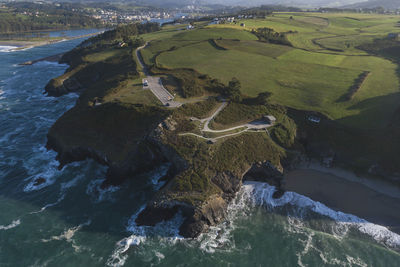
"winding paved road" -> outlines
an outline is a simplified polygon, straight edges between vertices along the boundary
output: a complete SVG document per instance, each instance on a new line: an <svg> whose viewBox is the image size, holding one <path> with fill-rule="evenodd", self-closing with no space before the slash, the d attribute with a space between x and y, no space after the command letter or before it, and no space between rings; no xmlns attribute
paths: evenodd
<svg viewBox="0 0 400 267"><path fill-rule="evenodd" d="M223 102L213 114L209 117L204 119L200 119L193 117L192 116L192 120L196 120L202 122L200 123L204 123L203 129L201 129L202 132L221 133L230 131L246 127L249 130L256 130L265 129L273 125L264 121L255 121L237 126L221 130L213 130L209 128L209 123L227 106L227 102Z"/></svg>
<svg viewBox="0 0 400 267"><path fill-rule="evenodd" d="M140 53L140 50L146 47L147 43L145 45L137 48L136 51L136 56L144 74L147 76L146 78L148 85L148 86L144 87L150 89L153 94L157 97L164 106L167 106L173 108L179 107L183 104L181 103L173 100L174 96L163 86L162 81L160 77L151 76L150 73L145 65L143 61L143 59Z"/></svg>
<svg viewBox="0 0 400 267"><path fill-rule="evenodd" d="M223 102L213 114L209 117L204 119L200 119L193 117L190 119L199 121L204 124L200 132L220 133L229 132L237 129L246 128L243 130L235 133L231 133L212 138L205 137L194 133L183 133L178 135L183 136L194 136L208 141L215 142L220 139L237 135L241 134L245 132L252 132L260 130L266 130L268 133L268 128L272 126L273 124L262 121L255 121L226 129L222 130L213 130L209 128L209 123L227 106L227 102Z"/></svg>

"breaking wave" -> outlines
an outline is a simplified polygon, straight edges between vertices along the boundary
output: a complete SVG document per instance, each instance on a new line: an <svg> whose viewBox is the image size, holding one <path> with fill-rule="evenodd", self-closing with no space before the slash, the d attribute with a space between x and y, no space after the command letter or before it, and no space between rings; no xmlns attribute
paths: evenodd
<svg viewBox="0 0 400 267"><path fill-rule="evenodd" d="M342 228L340 232L345 235L349 228L354 228L363 233L373 238L378 242L392 248L400 248L400 236L383 226L371 223L354 215L348 214L330 209L325 205L319 202L313 200L305 196L292 192L286 192L280 199L274 199L272 196L276 188L265 183L253 182L246 182L243 187L239 195L242 199L247 200L248 203L255 205L260 205L272 208L290 205L306 209L334 220L338 225L338 229Z"/></svg>
<svg viewBox="0 0 400 267"><path fill-rule="evenodd" d="M129 220L126 229L131 235L118 241L112 254L107 261L107 265L115 267L123 266L128 258L127 252L132 247L136 247L147 242L154 242L157 244L161 243L173 245L180 241L186 240L181 236L179 234L179 227L183 221L183 217L181 213L176 214L172 220L161 222L153 227L143 226L138 226L135 221L137 217L145 207L144 204ZM155 256L160 260L164 259L165 256L159 252L155 252Z"/></svg>
<svg viewBox="0 0 400 267"><path fill-rule="evenodd" d="M11 52L18 48L17 46L0 46L0 52Z"/></svg>

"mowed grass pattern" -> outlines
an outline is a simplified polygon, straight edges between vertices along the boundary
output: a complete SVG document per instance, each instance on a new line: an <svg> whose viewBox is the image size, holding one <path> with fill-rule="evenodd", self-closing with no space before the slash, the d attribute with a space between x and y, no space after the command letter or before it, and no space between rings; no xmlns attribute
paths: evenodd
<svg viewBox="0 0 400 267"><path fill-rule="evenodd" d="M366 52L358 49L358 45L384 37L389 32L399 31L397 25L398 17L394 16L355 14L341 14L279 13L265 19L253 19L241 20L236 24L210 25L193 31L177 31L174 35L154 41L143 52L146 63L151 64L157 63L159 67L170 68L191 68L227 83L235 76L241 81L243 94L255 97L258 93L268 91L273 93L272 101L280 104L299 109L318 111L349 126L364 128L378 128L386 126L400 102L399 89L399 80L397 74L397 65L388 60L367 54ZM281 32L296 31L287 35L293 47L258 42L250 30L259 27L269 27ZM371 73L350 101L340 101L341 97L347 93L359 75L366 71ZM227 50L219 49L208 42L209 39L214 39L217 45ZM239 23L245 23L245 27L241 27Z"/></svg>
<svg viewBox="0 0 400 267"><path fill-rule="evenodd" d="M349 56L318 53L295 49L286 49L286 52L278 49L272 45L266 44L264 49L259 49L260 43L255 44L257 48L249 48L247 53L243 45L239 44L236 50L233 46L238 41L220 41L221 44L230 49L225 51L216 49L207 42L186 46L176 50L162 53L157 59L159 66L167 68L191 68L227 83L233 76L241 80L243 93L250 96L256 96L258 93L268 91L273 93L272 101L298 109L318 111L333 119L341 120L348 125L365 128L384 127L390 118L396 105L390 97L386 104L379 100L379 96L394 94L398 91L399 83L396 74L396 65L387 60L371 56ZM340 97L346 94L358 76L362 71L372 71L369 76L355 96L353 100L345 102L338 101ZM367 106L359 104L370 98L373 103ZM246 42L247 47L251 46L251 42ZM271 52L266 52L269 48Z"/></svg>
<svg viewBox="0 0 400 267"><path fill-rule="evenodd" d="M250 96L256 96L258 93L268 91L273 93L272 101L300 109L311 109L322 112L334 118L340 118L344 116L342 108L338 109L335 103L350 87L361 71L295 61L291 60L281 60L261 55L234 50L217 50L207 42L185 47L177 50L161 54L158 58L158 62L161 67L174 68L193 68L202 73L206 73L227 83L233 76L241 80L243 93Z"/></svg>

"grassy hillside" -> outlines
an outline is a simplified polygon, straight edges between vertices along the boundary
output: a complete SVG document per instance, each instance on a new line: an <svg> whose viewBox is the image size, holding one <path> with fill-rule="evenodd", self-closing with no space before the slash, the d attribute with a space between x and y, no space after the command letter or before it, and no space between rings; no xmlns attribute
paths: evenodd
<svg viewBox="0 0 400 267"><path fill-rule="evenodd" d="M399 84L396 65L389 60L371 55L358 48L362 44L371 42L397 30L397 18L393 16L354 14L337 14L279 13L265 19L244 20L229 24L211 25L191 31L180 31L165 38L162 34L160 39L154 38L142 54L147 64L169 69L190 68L226 83L234 77L240 79L243 94L253 97L259 93L267 91L273 93L272 102L298 109L317 111L348 126L363 128L381 128L388 124L392 114L397 107ZM287 32L293 47L279 45L256 41L250 31L262 27L267 27L280 32ZM342 97L348 93L357 81L358 76L365 72L371 72L360 86L353 98L348 101L341 101ZM243 22L245 27L239 26Z"/></svg>

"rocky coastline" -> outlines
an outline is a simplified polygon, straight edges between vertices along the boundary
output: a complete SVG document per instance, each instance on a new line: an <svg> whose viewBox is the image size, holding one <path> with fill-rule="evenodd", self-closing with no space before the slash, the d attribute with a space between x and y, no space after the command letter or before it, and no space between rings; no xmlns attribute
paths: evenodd
<svg viewBox="0 0 400 267"><path fill-rule="evenodd" d="M112 61L92 64L82 63L82 59L72 52L65 53L60 62L69 64L70 68L61 76L50 81L44 90L48 96L58 96L77 91L80 95L75 106L56 121L49 131L48 135L47 148L56 151L61 168L69 163L90 158L108 167L105 181L101 187L121 184L128 179L134 179L140 174L145 173L166 162L170 163L168 174L163 179L166 183L138 216L137 225L153 225L171 218L179 211L185 218L179 233L185 237L196 237L210 227L219 223L225 218L228 204L240 189L243 181L264 177L266 181L278 187L276 197L282 195L283 170L280 162L285 158L284 151L276 145L266 133L246 133L238 137L220 141L216 144L209 144L194 137L180 136L181 132L193 127L193 122L178 109L173 110L155 105L147 105L114 101L102 102L103 96L114 93L120 81L109 82L119 75L110 72L116 64ZM137 75L137 72L126 72L125 68L126 75Z"/></svg>
<svg viewBox="0 0 400 267"><path fill-rule="evenodd" d="M303 160L303 155L308 154L320 156L330 164L338 159L347 159L339 153L332 152L331 145L319 140L321 129L330 132L332 128L324 122L329 120L324 117L318 127L309 124L297 125L291 117L304 117L304 113L267 103L261 104L254 103L254 99L248 99L247 103L234 103L237 109L242 108L256 114L249 117L249 121L258 119L269 112L276 117L276 126L270 131L247 131L237 135L219 139L215 142L207 142L193 135L186 134L201 131L197 121L190 119L194 117L207 118L221 96L210 99L205 99L199 103L189 103L174 109L162 106L158 103L144 103L134 99L124 102L117 99L120 90L129 89L129 97L133 94L133 86L127 84L140 78L131 48L122 48L112 43L89 48L82 46L65 54L60 62L69 64L70 68L60 77L52 79L45 88L47 95L58 96L77 91L80 95L75 106L58 119L48 132L47 148L56 151L61 168L69 163L90 158L108 167L105 181L101 186L119 185L153 169L163 163L168 162L170 167L166 176L162 178L166 183L147 204L135 220L138 225L153 225L170 219L179 212L185 217L184 221L180 228L180 234L185 237L194 238L225 219L228 205L240 189L244 181L260 181L275 186L274 198L280 198L285 191L284 171L291 169ZM114 56L94 62L85 59L88 55L101 53L105 50L114 52ZM227 118L227 124L234 123L235 115ZM140 93L146 91L140 88Z"/></svg>
<svg viewBox="0 0 400 267"><path fill-rule="evenodd" d="M229 172L216 172L210 181L221 190L191 203L174 198L171 194L171 184L167 183L147 205L145 209L140 213L136 221L138 225L153 225L172 218L178 211L186 218L180 229L180 234L185 237L196 237L210 227L219 223L225 218L227 206L241 187L243 180L259 180L270 183L278 187L276 198L283 194L282 184L283 172L267 161L265 162L256 162L242 173L236 174ZM128 153L128 157L120 161L113 161L107 152L97 150L90 146L64 146L64 142L54 129L57 125L51 129L48 135L47 148L58 152L57 159L60 163L60 167L72 162L91 158L104 165L108 166L107 178L102 187L117 185L139 174L150 170L163 162L169 162L171 166L166 179L170 180L184 172L190 167L188 162L184 159L170 146L162 141L163 135L169 132L165 121L159 123L157 127L148 134L144 134L140 143L134 150Z"/></svg>

